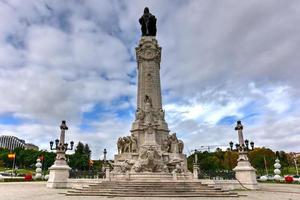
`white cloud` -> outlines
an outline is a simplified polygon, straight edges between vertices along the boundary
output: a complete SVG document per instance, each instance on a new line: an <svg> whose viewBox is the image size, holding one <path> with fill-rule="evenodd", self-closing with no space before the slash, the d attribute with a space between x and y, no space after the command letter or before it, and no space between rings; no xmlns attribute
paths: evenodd
<svg viewBox="0 0 300 200"><path fill-rule="evenodd" d="M109 146L111 153L116 148L115 143L118 136L129 133L131 119L125 120L113 114L120 110L133 108L135 104L136 86L131 84L136 78L131 76L136 68L134 48L137 44L140 34L138 20L145 6L149 6L151 11L158 19L158 33L157 38L162 48L161 78L164 94L163 99L170 128L184 138L187 147L192 148L207 144L224 144L236 137L232 125L219 125L218 121L230 115L245 120L247 131L253 132L253 139L259 144L291 151L298 150L294 143L300 134L297 121L300 113L299 88L299 36L300 28L296 25L300 19L298 1L279 2L265 1L238 2L229 0L220 2L202 1L114 1L29 1L12 0L0 2L0 91L0 115L7 113L26 119L21 125L0 125L0 132L12 134L41 145L45 149L49 140L58 134L58 122L65 118L70 125L70 137L90 143L95 157L98 157L103 148ZM83 112L92 112L96 105L106 107L112 114L100 113L101 119L84 119ZM80 126L83 122L92 127L88 132L80 130ZM279 143L277 137L286 137L285 143ZM274 133L274 138L265 139L270 133ZM250 123L249 115L253 115L255 120ZM125 96L129 98L123 101L118 100Z"/></svg>

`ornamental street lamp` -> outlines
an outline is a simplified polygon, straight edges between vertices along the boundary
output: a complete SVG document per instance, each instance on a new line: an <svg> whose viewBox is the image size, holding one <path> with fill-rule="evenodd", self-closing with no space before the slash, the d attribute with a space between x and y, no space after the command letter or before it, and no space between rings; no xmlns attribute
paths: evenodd
<svg viewBox="0 0 300 200"><path fill-rule="evenodd" d="M238 160L237 166L233 169L235 172L236 179L243 185L245 185L246 184L248 189L258 189L258 185L256 179L256 175L255 171L256 171L251 165L251 164L248 159L249 144L249 140L244 140L243 133L243 126L241 122L242 121L237 121L237 124L235 128L238 134L238 139L239 143L237 144L236 145L238 153Z"/></svg>
<svg viewBox="0 0 300 200"><path fill-rule="evenodd" d="M251 140L250 145L252 150L254 150L254 142L252 141Z"/></svg>
<svg viewBox="0 0 300 200"><path fill-rule="evenodd" d="M70 147L68 147L69 145L68 143L65 143L65 131L69 129L68 128L66 124L66 121L62 121L61 125L60 126L61 133L60 134L60 139L56 139L54 142L50 140L50 149L52 150L56 150L56 158L54 164L49 168L50 172L49 174L49 178L47 182L47 187L54 188L65 188L68 186L68 182L69 172L71 168L68 166L65 154L67 150L73 150L74 142L72 141L70 142ZM55 145L55 147L52 146Z"/></svg>
<svg viewBox="0 0 300 200"><path fill-rule="evenodd" d="M249 149L249 140L246 139L244 142L245 142L246 148L248 151Z"/></svg>
<svg viewBox="0 0 300 200"><path fill-rule="evenodd" d="M194 163L197 164L198 162L198 150L196 148L194 151L195 158L194 159Z"/></svg>
<svg viewBox="0 0 300 200"><path fill-rule="evenodd" d="M296 153L293 153L293 159L295 166L297 176L299 176L299 173L297 165L297 158Z"/></svg>
<svg viewBox="0 0 300 200"><path fill-rule="evenodd" d="M106 163L106 159L107 151L105 147L103 152L104 156L104 161L103 159L104 163Z"/></svg>
<svg viewBox="0 0 300 200"><path fill-rule="evenodd" d="M233 149L233 142L231 141L229 142L230 148L231 152Z"/></svg>
<svg viewBox="0 0 300 200"><path fill-rule="evenodd" d="M103 153L103 161L102 168L102 172L105 172L107 165L106 166L107 160L107 152L106 148L104 148Z"/></svg>
<svg viewBox="0 0 300 200"><path fill-rule="evenodd" d="M57 153L56 160L66 160L65 153L68 150L73 150L74 143L72 140L70 143L70 148L68 148L69 144L67 143L65 143L65 131L69 129L68 128L66 124L66 121L62 121L62 124L60 126L61 131L60 138L55 140L55 147L53 147L54 142L52 141L50 141L50 149L52 150L56 150Z"/></svg>
<svg viewBox="0 0 300 200"><path fill-rule="evenodd" d="M193 172L193 177L194 179L198 179L199 171L200 173L200 168L198 164L198 149L196 149L194 150L194 154L195 158L194 156Z"/></svg>
<svg viewBox="0 0 300 200"><path fill-rule="evenodd" d="M240 145L239 144L235 144L236 149L238 152Z"/></svg>

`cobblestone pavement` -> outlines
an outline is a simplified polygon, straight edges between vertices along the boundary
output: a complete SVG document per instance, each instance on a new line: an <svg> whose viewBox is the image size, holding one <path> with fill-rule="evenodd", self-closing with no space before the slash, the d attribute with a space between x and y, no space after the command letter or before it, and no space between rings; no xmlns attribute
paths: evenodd
<svg viewBox="0 0 300 200"><path fill-rule="evenodd" d="M111 199L118 200L116 199L125 200L138 200L142 198L136 197L112 197L79 197L65 196L64 193L68 190L64 189L52 189L46 188L46 182L23 182L21 183L0 183L0 200L84 200L98 200ZM237 191L241 196L238 198L206 198L202 197L192 198L188 198L190 200L202 200L206 199L219 200L223 199L230 200L232 199L237 200L300 200L300 185L274 184L261 184L261 190L257 191ZM159 198L143 197L142 200L152 200L156 199L165 200L182 200L187 198Z"/></svg>

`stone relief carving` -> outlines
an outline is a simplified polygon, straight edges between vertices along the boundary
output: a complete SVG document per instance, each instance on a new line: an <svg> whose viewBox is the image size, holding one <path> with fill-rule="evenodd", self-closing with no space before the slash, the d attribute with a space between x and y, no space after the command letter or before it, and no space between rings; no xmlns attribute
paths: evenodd
<svg viewBox="0 0 300 200"><path fill-rule="evenodd" d="M184 165L184 163L182 162L180 162L176 164L175 167L175 169L171 172L174 173L182 173L186 172Z"/></svg>
<svg viewBox="0 0 300 200"><path fill-rule="evenodd" d="M133 161L127 160L123 161L125 162L119 163L115 163L117 164L112 163L112 164L114 168L114 172L119 173L124 173L131 170L133 163Z"/></svg>
<svg viewBox="0 0 300 200"><path fill-rule="evenodd" d="M164 110L160 108L161 109L155 110L153 109L151 97L150 97L147 95L145 95L145 101L144 99L145 105L145 106L144 110L140 108L137 109L135 115L136 121L142 124L142 125L157 124L157 125L161 124L162 121L165 121L165 114Z"/></svg>
<svg viewBox="0 0 300 200"><path fill-rule="evenodd" d="M160 63L161 59L161 47L159 47L156 40L154 39L151 40L142 38L139 45L136 49L136 54L138 62L142 63L140 62L148 61L152 60L158 63Z"/></svg>
<svg viewBox="0 0 300 200"><path fill-rule="evenodd" d="M132 168L132 171L137 172L161 172L166 170L166 167L163 162L161 154L158 152L154 146L150 146L150 147L142 149L139 156L138 161L136 161Z"/></svg>

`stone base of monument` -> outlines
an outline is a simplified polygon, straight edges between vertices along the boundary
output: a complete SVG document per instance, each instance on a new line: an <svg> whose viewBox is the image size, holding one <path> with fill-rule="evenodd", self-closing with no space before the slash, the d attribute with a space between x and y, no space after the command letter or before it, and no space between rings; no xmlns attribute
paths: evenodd
<svg viewBox="0 0 300 200"><path fill-rule="evenodd" d="M248 160L240 160L239 162L238 160L238 165L232 170L234 170L236 174L235 175L237 180L244 188L252 190L256 190L260 188L259 187L256 178L256 170L253 168Z"/></svg>
<svg viewBox="0 0 300 200"><path fill-rule="evenodd" d="M193 178L192 173L188 172L182 173L174 173L176 174L161 172L150 172L136 173L132 172L124 173L117 173L111 172L110 175L110 180L113 181L136 181L151 182L156 181L161 182L176 181L193 180Z"/></svg>
<svg viewBox="0 0 300 200"><path fill-rule="evenodd" d="M126 181L104 181L100 183L96 183L86 187L70 190L65 194L68 196L96 196L119 197L220 197L218 198L227 197L238 197L238 194L235 192L228 191L216 186L212 185L204 184L199 181L168 181L164 182L160 181L151 181L147 182L141 181Z"/></svg>
<svg viewBox="0 0 300 200"><path fill-rule="evenodd" d="M56 160L54 164L54 165L49 168L50 171L49 178L47 182L47 187L52 188L67 188L68 186L68 184L69 172L71 168L67 165L65 160Z"/></svg>

